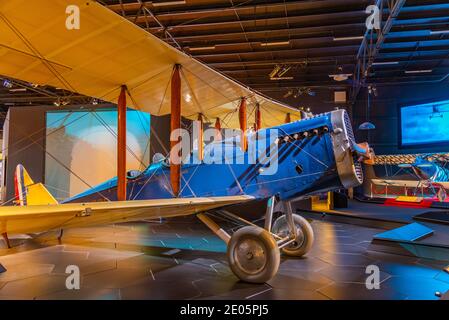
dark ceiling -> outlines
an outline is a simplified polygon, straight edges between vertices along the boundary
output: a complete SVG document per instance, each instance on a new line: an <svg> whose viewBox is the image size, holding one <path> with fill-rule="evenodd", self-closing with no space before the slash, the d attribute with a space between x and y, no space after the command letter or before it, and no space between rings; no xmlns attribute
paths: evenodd
<svg viewBox="0 0 449 320"><path fill-rule="evenodd" d="M272 97L292 103L297 99L311 99L315 92L332 92L337 89L347 90L350 101L354 101L360 88L372 84L379 86L401 83L421 83L445 81L449 76L449 1L423 0L319 0L287 1L265 0L162 0L151 2L144 2L137 0L101 0L102 4L178 48L233 78ZM54 103L61 93L51 88L31 88L25 83L18 83L8 87L0 86L0 105ZM365 11L368 5L383 4L382 32L368 32L365 23L368 15ZM270 75L276 66L285 71L280 80L270 79ZM348 80L336 81L329 76L337 74L349 74ZM86 102L92 100L80 97L72 97L72 102Z"/></svg>

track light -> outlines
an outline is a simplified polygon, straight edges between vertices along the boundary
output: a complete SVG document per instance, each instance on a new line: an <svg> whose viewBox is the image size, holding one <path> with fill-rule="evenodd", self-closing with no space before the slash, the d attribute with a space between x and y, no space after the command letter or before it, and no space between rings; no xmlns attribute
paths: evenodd
<svg viewBox="0 0 449 320"><path fill-rule="evenodd" d="M69 100L65 99L58 98L53 104L58 107L63 106L65 106L69 104L70 103Z"/></svg>
<svg viewBox="0 0 449 320"><path fill-rule="evenodd" d="M11 81L7 79L4 79L3 82L3 87L7 88L8 89L14 88L13 87L13 85Z"/></svg>
<svg viewBox="0 0 449 320"><path fill-rule="evenodd" d="M278 73L278 77L281 77L285 75L291 68L291 66L283 66L281 70Z"/></svg>
<svg viewBox="0 0 449 320"><path fill-rule="evenodd" d="M349 37L334 37L333 41L342 41L359 40L363 40L364 38L364 36L353 36Z"/></svg>
<svg viewBox="0 0 449 320"><path fill-rule="evenodd" d="M271 77L269 78L274 78L281 69L281 65L276 65L269 75Z"/></svg>
<svg viewBox="0 0 449 320"><path fill-rule="evenodd" d="M170 1L156 2L152 2L152 5L155 7L169 6L178 5L186 4L186 1L182 0L178 1Z"/></svg>
<svg viewBox="0 0 449 320"><path fill-rule="evenodd" d="M292 80L295 78L291 77L273 77L269 79L275 81L282 80Z"/></svg>
<svg viewBox="0 0 449 320"><path fill-rule="evenodd" d="M210 46L196 47L188 47L188 50L191 51L197 51L210 50L214 50L216 48L215 45L214 46Z"/></svg>
<svg viewBox="0 0 449 320"><path fill-rule="evenodd" d="M279 41L277 42L267 42L259 44L262 46L276 46L289 45L290 43L290 41Z"/></svg>
<svg viewBox="0 0 449 320"><path fill-rule="evenodd" d="M377 66L392 65L396 65L400 63L397 61L392 61L390 62L375 62L371 65L373 66Z"/></svg>
<svg viewBox="0 0 449 320"><path fill-rule="evenodd" d="M431 73L434 71L430 69L426 69L428 70L408 70L404 72L407 74L416 74L427 73Z"/></svg>
<svg viewBox="0 0 449 320"><path fill-rule="evenodd" d="M288 92L282 97L287 98L293 95L293 90L288 90Z"/></svg>
<svg viewBox="0 0 449 320"><path fill-rule="evenodd" d="M449 34L449 30L442 30L440 31L431 31L430 34L432 35L436 35Z"/></svg>
<svg viewBox="0 0 449 320"><path fill-rule="evenodd" d="M307 88L307 94L310 96L316 96L316 92L311 89L312 88Z"/></svg>

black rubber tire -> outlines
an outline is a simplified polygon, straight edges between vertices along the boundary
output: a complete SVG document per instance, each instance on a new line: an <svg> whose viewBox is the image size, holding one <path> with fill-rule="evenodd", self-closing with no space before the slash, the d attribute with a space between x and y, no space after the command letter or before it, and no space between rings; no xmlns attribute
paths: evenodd
<svg viewBox="0 0 449 320"><path fill-rule="evenodd" d="M227 254L229 265L234 274L241 280L245 282L254 283L258 284L267 282L275 276L278 270L280 263L280 252L277 243L271 234L264 229L253 226L246 226L236 231L232 236L228 245ZM263 249L265 260L265 262L262 268L254 273L247 272L238 261L239 259L237 255L240 244L247 240L256 242Z"/></svg>
<svg viewBox="0 0 449 320"><path fill-rule="evenodd" d="M314 232L309 222L304 218L297 214L293 214L293 218L296 226L302 232L303 240L301 245L296 245L288 246L282 248L282 252L288 256L301 257L308 253L313 246L314 238ZM272 229L272 233L280 235L282 229L288 228L287 224L287 220L285 215L284 215L275 220Z"/></svg>

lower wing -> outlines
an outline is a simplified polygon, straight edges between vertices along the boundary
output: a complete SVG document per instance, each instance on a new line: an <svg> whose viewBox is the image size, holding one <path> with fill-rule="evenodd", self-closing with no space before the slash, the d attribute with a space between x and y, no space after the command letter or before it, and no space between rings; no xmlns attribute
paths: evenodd
<svg viewBox="0 0 449 320"><path fill-rule="evenodd" d="M61 229L98 225L164 217L171 217L189 215L229 205L241 203L255 199L249 195L236 196L203 198L182 198L147 200L140 200L109 202L104 202L39 205L23 206L0 207L0 233L16 234L27 233L35 233Z"/></svg>

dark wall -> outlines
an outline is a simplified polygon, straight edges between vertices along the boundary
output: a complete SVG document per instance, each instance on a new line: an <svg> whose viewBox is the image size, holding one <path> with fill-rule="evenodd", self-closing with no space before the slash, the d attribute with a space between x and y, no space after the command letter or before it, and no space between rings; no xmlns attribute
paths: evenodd
<svg viewBox="0 0 449 320"><path fill-rule="evenodd" d="M5 186L2 190L2 197L3 201L10 201L14 196L14 172L17 164L23 164L31 176L37 181L43 181L44 169L45 149L45 113L41 107L28 107L26 108L10 108L5 128L9 132L3 137L7 138L3 152L4 166L4 180Z"/></svg>
<svg viewBox="0 0 449 320"><path fill-rule="evenodd" d="M398 112L401 105L419 103L428 101L443 100L449 99L449 80L442 83L436 83L409 85L381 86L377 86L378 96L372 98L370 117L370 121L376 125L376 129L369 133L357 130L358 126L362 123L366 121L367 93L367 89L362 89L353 110L353 123L358 141L369 141L377 154L394 154L409 153L432 152L444 152L449 151L449 148L445 147L429 149L418 148L410 149L400 149L398 132L399 128L399 123Z"/></svg>

